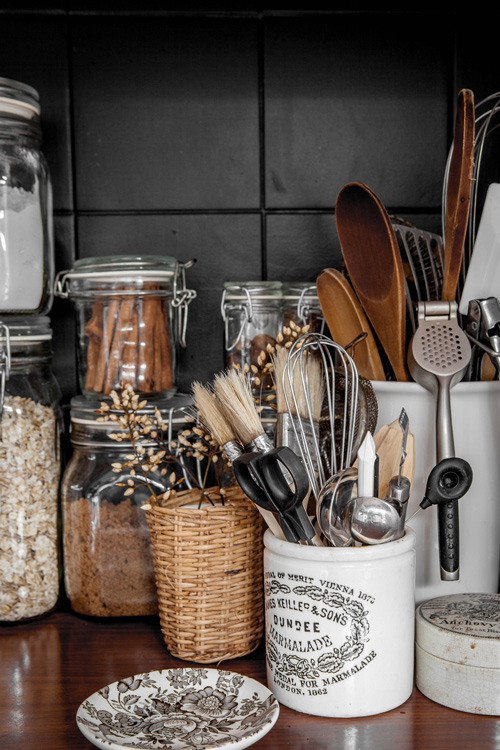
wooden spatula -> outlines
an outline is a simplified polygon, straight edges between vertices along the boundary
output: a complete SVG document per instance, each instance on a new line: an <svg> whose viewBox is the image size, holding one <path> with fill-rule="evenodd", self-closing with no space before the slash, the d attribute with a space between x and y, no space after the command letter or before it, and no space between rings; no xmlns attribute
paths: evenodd
<svg viewBox="0 0 500 750"><path fill-rule="evenodd" d="M349 183L339 193L336 203L336 215L337 229L344 258L350 279L359 300L385 352L398 381L409 381L406 365L406 309L404 269L396 236L389 216L381 201L369 187L361 183Z"/></svg>
<svg viewBox="0 0 500 750"><path fill-rule="evenodd" d="M383 498L386 496L389 484L391 478L398 475L401 457L402 439L402 432L398 420L396 420L388 425L383 426L374 434L374 441L377 454L379 458L379 486L378 497ZM413 484L415 469L415 442L413 433L409 432L407 436L406 449L407 455L402 467L402 474L408 478L411 485Z"/></svg>
<svg viewBox="0 0 500 750"><path fill-rule="evenodd" d="M449 301L455 300L467 228L473 174L475 121L474 98L472 91L464 89L459 92L456 113L453 146L448 178L445 213L445 226L442 299Z"/></svg>
<svg viewBox="0 0 500 750"><path fill-rule="evenodd" d="M317 289L319 302L332 338L340 345L345 348L361 334L366 333L366 337L355 346L353 356L359 375L370 380L380 381L386 379L377 346L370 325L362 308L353 290L345 276L338 269L326 268L317 278Z"/></svg>

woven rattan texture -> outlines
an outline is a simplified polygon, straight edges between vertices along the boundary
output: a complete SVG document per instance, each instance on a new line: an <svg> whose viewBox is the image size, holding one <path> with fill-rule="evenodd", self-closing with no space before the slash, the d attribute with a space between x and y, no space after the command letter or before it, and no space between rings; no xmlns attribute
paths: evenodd
<svg viewBox="0 0 500 750"><path fill-rule="evenodd" d="M216 662L245 655L257 648L262 637L264 616L262 559L263 555L263 524L260 514L239 489L230 489L224 506L204 504L202 508L197 507L198 495L196 490L180 494L166 507L153 506L146 513L152 544L161 628L167 648L173 656L201 663Z"/></svg>

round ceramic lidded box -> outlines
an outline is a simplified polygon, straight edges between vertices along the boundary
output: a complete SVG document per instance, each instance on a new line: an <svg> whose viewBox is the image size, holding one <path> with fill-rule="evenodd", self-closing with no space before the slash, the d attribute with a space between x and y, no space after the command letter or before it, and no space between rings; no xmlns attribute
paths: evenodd
<svg viewBox="0 0 500 750"><path fill-rule="evenodd" d="M419 690L431 700L454 709L475 714L500 715L500 594L471 593L450 595L432 599L419 605L416 612L416 684Z"/></svg>
<svg viewBox="0 0 500 750"><path fill-rule="evenodd" d="M405 536L396 542L360 547L318 547L298 545L277 539L269 530L264 535L264 556L267 672L268 684L280 703L303 713L336 718L369 716L396 708L410 697L413 687L415 604L414 592L415 574L415 533L407 528Z"/></svg>

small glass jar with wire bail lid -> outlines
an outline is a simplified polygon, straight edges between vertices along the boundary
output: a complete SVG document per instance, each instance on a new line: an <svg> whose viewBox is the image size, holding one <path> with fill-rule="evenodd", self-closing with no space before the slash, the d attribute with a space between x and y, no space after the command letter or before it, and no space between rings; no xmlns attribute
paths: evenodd
<svg viewBox="0 0 500 750"><path fill-rule="evenodd" d="M143 506L153 494L162 495L176 482L185 489L196 486L197 477L180 453L171 452L178 458L170 463L168 472L153 471L145 474L129 465L128 461L134 454L134 448L127 432L116 421L102 421L99 404L77 395L70 403L70 435L72 454L65 469L61 484L61 499L63 523L64 577L66 593L73 611L86 616L103 617L144 616L157 613L157 601L151 544ZM152 419L157 409L165 426L165 444L178 443L180 434L189 428L192 412L192 398L183 394L175 394L174 398L143 403L137 414ZM148 450L156 443L141 440L141 446ZM111 399L102 401L112 407ZM131 484L135 485L134 492L128 489ZM124 439L115 439L120 432Z"/></svg>
<svg viewBox="0 0 500 750"><path fill-rule="evenodd" d="M275 347L277 336L282 326L283 312L282 282L278 281L247 281L243 282L225 282L221 304L221 312L225 327L225 350L227 367L237 366L247 373L253 388L261 392L272 388L272 379L270 374L262 374L261 359L262 352L268 352Z"/></svg>
<svg viewBox="0 0 500 750"><path fill-rule="evenodd" d="M196 296L196 292L186 287L185 271L193 264L194 260L183 263L169 256L106 256L97 258L87 258L76 261L72 270L59 272L55 284L55 296L68 298L74 303L77 322L79 380L82 393L89 398L99 399L129 383L137 393L157 399L170 397L176 390L177 348L186 346L186 336L188 305Z"/></svg>
<svg viewBox="0 0 500 750"><path fill-rule="evenodd" d="M10 79L0 78L0 235L2 243L0 258L0 315L47 314L52 306L54 277L54 253L51 181L47 164L41 148L42 140L39 94L32 86Z"/></svg>
<svg viewBox="0 0 500 750"><path fill-rule="evenodd" d="M318 297L316 283L314 282L283 282L283 318L282 329L295 328L296 333L324 333L325 322L324 317Z"/></svg>
<svg viewBox="0 0 500 750"><path fill-rule="evenodd" d="M51 370L51 329L47 316L13 317L0 319L0 621L13 622L35 618L54 610L59 596L58 492L61 466L60 453L61 415L59 406L60 396L58 384Z"/></svg>

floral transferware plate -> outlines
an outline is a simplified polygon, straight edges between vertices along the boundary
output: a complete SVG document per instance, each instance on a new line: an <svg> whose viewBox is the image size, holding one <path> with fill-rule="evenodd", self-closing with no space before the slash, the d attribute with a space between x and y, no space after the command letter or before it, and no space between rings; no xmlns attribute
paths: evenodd
<svg viewBox="0 0 500 750"><path fill-rule="evenodd" d="M185 750L190 748L243 750L264 736L276 723L279 713L279 704L271 692L261 683L234 672L205 668L180 669L154 671L130 677L111 684L93 694L80 705L76 715L78 727L87 739L96 746L108 750L120 750L124 748L139 748L143 750Z"/></svg>

